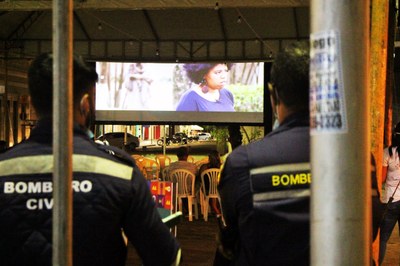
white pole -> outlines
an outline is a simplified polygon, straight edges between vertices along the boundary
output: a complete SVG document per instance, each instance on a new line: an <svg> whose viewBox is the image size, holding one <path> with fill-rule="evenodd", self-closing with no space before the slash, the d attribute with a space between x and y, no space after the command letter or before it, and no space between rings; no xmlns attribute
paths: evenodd
<svg viewBox="0 0 400 266"><path fill-rule="evenodd" d="M351 0L311 0L311 25L310 102L312 187L311 210L311 265L370 265L371 234L370 175L370 129L369 112L370 108L369 89L369 1Z"/></svg>

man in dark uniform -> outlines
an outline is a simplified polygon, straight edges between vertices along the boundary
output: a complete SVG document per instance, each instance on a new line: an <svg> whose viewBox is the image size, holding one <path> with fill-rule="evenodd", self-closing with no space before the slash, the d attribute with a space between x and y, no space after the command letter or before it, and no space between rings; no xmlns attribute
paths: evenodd
<svg viewBox="0 0 400 266"><path fill-rule="evenodd" d="M292 47L277 55L271 70L271 81L269 85L272 106L280 126L261 140L235 149L228 157L222 173L218 189L220 193L225 227L221 230L220 241L220 249L227 258L231 259L231 265L309 265L310 241L310 225L309 202L311 176L309 164L310 157L309 116L309 57L308 50L298 46Z"/></svg>
<svg viewBox="0 0 400 266"><path fill-rule="evenodd" d="M80 58L75 57L73 61L74 92L73 105L74 128L73 133L73 179L72 183L73 197L73 265L125 265L127 250L122 231L134 246L145 265L178 265L180 260L180 248L167 227L163 224L152 200L148 186L144 178L129 155L118 149L95 144L87 134L91 118L94 111L94 88L97 77L96 72L88 67ZM52 193L53 189L52 178L53 165L52 144L52 72L53 57L49 54L42 54L33 61L28 74L29 87L33 105L39 117L38 125L32 130L30 138L0 155L0 265L51 265L52 257L52 210L53 204Z"/></svg>

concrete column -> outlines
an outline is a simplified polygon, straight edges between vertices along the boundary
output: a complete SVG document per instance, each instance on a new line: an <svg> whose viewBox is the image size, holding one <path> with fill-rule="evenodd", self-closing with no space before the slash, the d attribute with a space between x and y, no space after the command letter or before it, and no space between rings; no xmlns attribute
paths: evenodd
<svg viewBox="0 0 400 266"><path fill-rule="evenodd" d="M312 188L311 207L311 265L369 265L371 244L370 169L370 109L369 86L369 1L349 0L311 0L311 34L310 97Z"/></svg>

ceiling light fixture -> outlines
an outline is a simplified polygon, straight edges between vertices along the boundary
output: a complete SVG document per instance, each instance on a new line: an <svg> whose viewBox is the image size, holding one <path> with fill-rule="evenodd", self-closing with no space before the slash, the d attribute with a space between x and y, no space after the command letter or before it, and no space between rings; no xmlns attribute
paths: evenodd
<svg viewBox="0 0 400 266"><path fill-rule="evenodd" d="M102 30L103 28L101 23L99 21L97 28L99 29L97 30Z"/></svg>
<svg viewBox="0 0 400 266"><path fill-rule="evenodd" d="M160 55L160 52L158 48L157 47L155 55L158 56Z"/></svg>
<svg viewBox="0 0 400 266"><path fill-rule="evenodd" d="M219 3L217 2L216 1L214 9L217 10L219 9Z"/></svg>
<svg viewBox="0 0 400 266"><path fill-rule="evenodd" d="M237 23L240 24L242 21L242 17L239 15L237 19Z"/></svg>

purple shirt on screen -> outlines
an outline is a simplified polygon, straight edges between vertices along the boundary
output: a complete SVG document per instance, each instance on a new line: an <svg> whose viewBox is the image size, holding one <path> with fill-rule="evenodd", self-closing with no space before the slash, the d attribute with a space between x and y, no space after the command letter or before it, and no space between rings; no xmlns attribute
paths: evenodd
<svg viewBox="0 0 400 266"><path fill-rule="evenodd" d="M202 97L196 92L194 90L190 90L184 93L181 98L177 106L176 111L204 111L227 112L234 112L234 101L233 94L227 89L224 88L219 91L220 95L219 99L215 102L207 100Z"/></svg>

